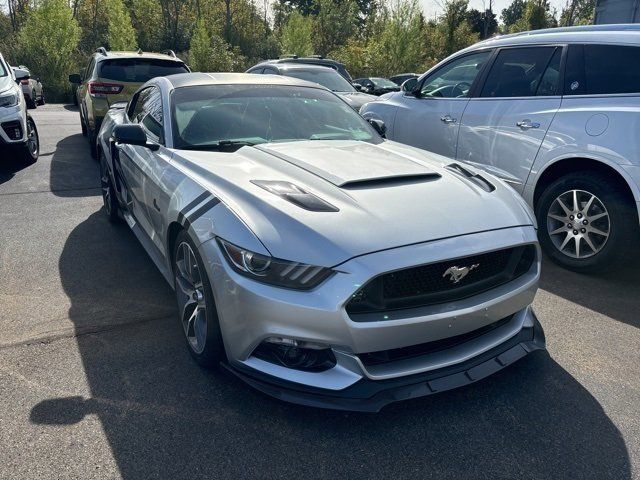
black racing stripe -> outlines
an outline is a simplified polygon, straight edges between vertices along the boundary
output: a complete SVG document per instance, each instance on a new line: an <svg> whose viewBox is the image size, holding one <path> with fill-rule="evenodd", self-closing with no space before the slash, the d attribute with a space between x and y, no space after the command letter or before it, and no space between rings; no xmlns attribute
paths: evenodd
<svg viewBox="0 0 640 480"><path fill-rule="evenodd" d="M201 194L197 196L194 200L181 209L181 214L185 215L192 209L207 198L213 195L210 192L206 191Z"/></svg>
<svg viewBox="0 0 640 480"><path fill-rule="evenodd" d="M194 222L221 201L217 198L213 198L195 211L186 219L191 223L195 223Z"/></svg>

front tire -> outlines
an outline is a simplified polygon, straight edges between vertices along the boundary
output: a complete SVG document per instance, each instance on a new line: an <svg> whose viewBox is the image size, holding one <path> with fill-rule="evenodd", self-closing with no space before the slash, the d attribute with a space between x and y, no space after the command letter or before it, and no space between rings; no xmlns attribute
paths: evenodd
<svg viewBox="0 0 640 480"><path fill-rule="evenodd" d="M32 164L36 162L39 156L39 135L35 123L29 115L27 118L27 141L23 144L17 147L17 155L20 162L27 164Z"/></svg>
<svg viewBox="0 0 640 480"><path fill-rule="evenodd" d="M637 213L634 207L623 194L619 184L611 176L597 172L584 171L569 174L557 179L546 188L539 199L536 209L541 246L554 262L570 270L583 273L590 273L612 269L628 259L632 252L630 246L637 240L638 220Z"/></svg>
<svg viewBox="0 0 640 480"><path fill-rule="evenodd" d="M100 177L103 202L106 215L111 223L118 223L120 220L120 213L115 191L108 168L105 156L103 152L101 152L99 161L100 165Z"/></svg>
<svg viewBox="0 0 640 480"><path fill-rule="evenodd" d="M211 368L226 360L226 356L215 303L210 282L197 248L189 236L185 231L181 231L176 239L173 255L173 265L174 281L179 317L189 351L198 364L204 367Z"/></svg>

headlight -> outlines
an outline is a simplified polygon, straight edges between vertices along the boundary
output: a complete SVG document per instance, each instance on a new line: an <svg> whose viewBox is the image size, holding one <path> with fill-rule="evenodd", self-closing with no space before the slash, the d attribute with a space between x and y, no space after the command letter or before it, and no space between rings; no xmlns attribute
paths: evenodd
<svg viewBox="0 0 640 480"><path fill-rule="evenodd" d="M234 270L240 274L260 282L282 287L300 290L309 290L318 285L333 273L331 269L297 262L292 262L263 255L240 248L218 237L218 242L224 255Z"/></svg>
<svg viewBox="0 0 640 480"><path fill-rule="evenodd" d="M1 95L0 98L0 107L9 107L16 106L18 103L19 98L17 94L15 93L8 93L10 94Z"/></svg>

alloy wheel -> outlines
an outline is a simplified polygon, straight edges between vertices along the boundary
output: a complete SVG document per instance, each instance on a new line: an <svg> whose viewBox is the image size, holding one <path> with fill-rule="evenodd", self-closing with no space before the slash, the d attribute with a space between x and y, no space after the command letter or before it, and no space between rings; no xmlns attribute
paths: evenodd
<svg viewBox="0 0 640 480"><path fill-rule="evenodd" d="M111 180L104 159L100 162L101 178L101 187L104 206L106 211L107 215L111 215L112 204L111 199L111 194L112 190L111 185Z"/></svg>
<svg viewBox="0 0 640 480"><path fill-rule="evenodd" d="M596 195L584 190L569 190L559 195L552 203L547 214L547 231L554 246L563 254L575 259L582 259L594 256L603 249L611 233L611 224L609 214L604 204Z"/></svg>
<svg viewBox="0 0 640 480"><path fill-rule="evenodd" d="M30 154L34 159L37 158L39 151L39 141L37 131L34 122L30 117L27 121L27 147Z"/></svg>
<svg viewBox="0 0 640 480"><path fill-rule="evenodd" d="M195 353L200 354L204 350L207 336L207 308L202 278L195 255L190 245L185 241L178 246L176 254L175 283L179 312L185 335L190 346Z"/></svg>

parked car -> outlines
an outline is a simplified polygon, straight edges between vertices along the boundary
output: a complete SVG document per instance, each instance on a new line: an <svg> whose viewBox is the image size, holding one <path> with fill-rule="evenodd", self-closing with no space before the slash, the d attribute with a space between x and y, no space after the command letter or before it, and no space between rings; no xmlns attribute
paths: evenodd
<svg viewBox="0 0 640 480"><path fill-rule="evenodd" d="M88 137L91 154L95 159L96 136L105 115L111 105L116 102L127 101L136 90L144 83L154 77L189 72L188 66L171 51L163 54L142 52L120 52L108 51L101 46L90 58L85 71L81 74L71 74L68 81L77 86L76 94L78 101L82 134Z"/></svg>
<svg viewBox="0 0 640 480"><path fill-rule="evenodd" d="M533 214L518 194L491 176L434 154L382 139L378 122L368 123L334 94L320 85L284 76L197 73L155 78L139 89L126 108L111 108L98 136L104 211L113 222L122 216L176 292L179 319L191 355L203 366L223 365L256 388L287 401L332 408L375 411L395 400L417 397L471 383L497 371L534 350L544 348L544 334L531 308L541 267Z"/></svg>
<svg viewBox="0 0 640 480"><path fill-rule="evenodd" d="M42 84L39 78L32 78L30 71L27 67L20 65L18 68L29 72L29 78L20 80L20 84L25 100L29 109L34 109L39 105L45 105L45 98Z"/></svg>
<svg viewBox="0 0 640 480"><path fill-rule="evenodd" d="M584 273L612 267L627 260L637 250L640 239L638 212L640 205L640 139L635 128L640 120L640 25L605 25L542 30L500 37L479 43L446 59L414 82L405 84L404 91L362 108L364 117L384 121L389 138L418 147L485 169L511 184L536 211L541 244L551 258L564 267Z"/></svg>
<svg viewBox="0 0 640 480"><path fill-rule="evenodd" d="M354 80L354 83L358 84L362 87L362 91L366 93L378 96L391 92L395 92L400 91L400 87L388 79L379 77L369 77L367 78L359 78Z"/></svg>
<svg viewBox="0 0 640 480"><path fill-rule="evenodd" d="M397 85L400 86L406 81L410 79L416 79L420 76L419 75L415 73L402 73L404 74L400 74L392 76L389 79Z"/></svg>
<svg viewBox="0 0 640 480"><path fill-rule="evenodd" d="M34 163L39 157L39 139L37 130L34 120L27 114L27 108L23 93L19 85L22 80L29 78L29 71L17 68L12 70L0 53L0 160L6 160L12 157L26 163Z"/></svg>
<svg viewBox="0 0 640 480"><path fill-rule="evenodd" d="M352 83L352 78L344 64L335 60L322 57L324 56L317 55L306 57L300 57L296 55L292 55L290 56L283 56L278 59L266 60L270 63L283 64L295 64L318 65L331 68L335 70L349 82Z"/></svg>
<svg viewBox="0 0 640 480"><path fill-rule="evenodd" d="M322 66L307 64L283 63L263 62L247 70L247 73L284 75L317 83L336 93L348 103L353 108L357 111L366 103L376 100L375 96L359 92L358 90L335 70L331 68Z"/></svg>

